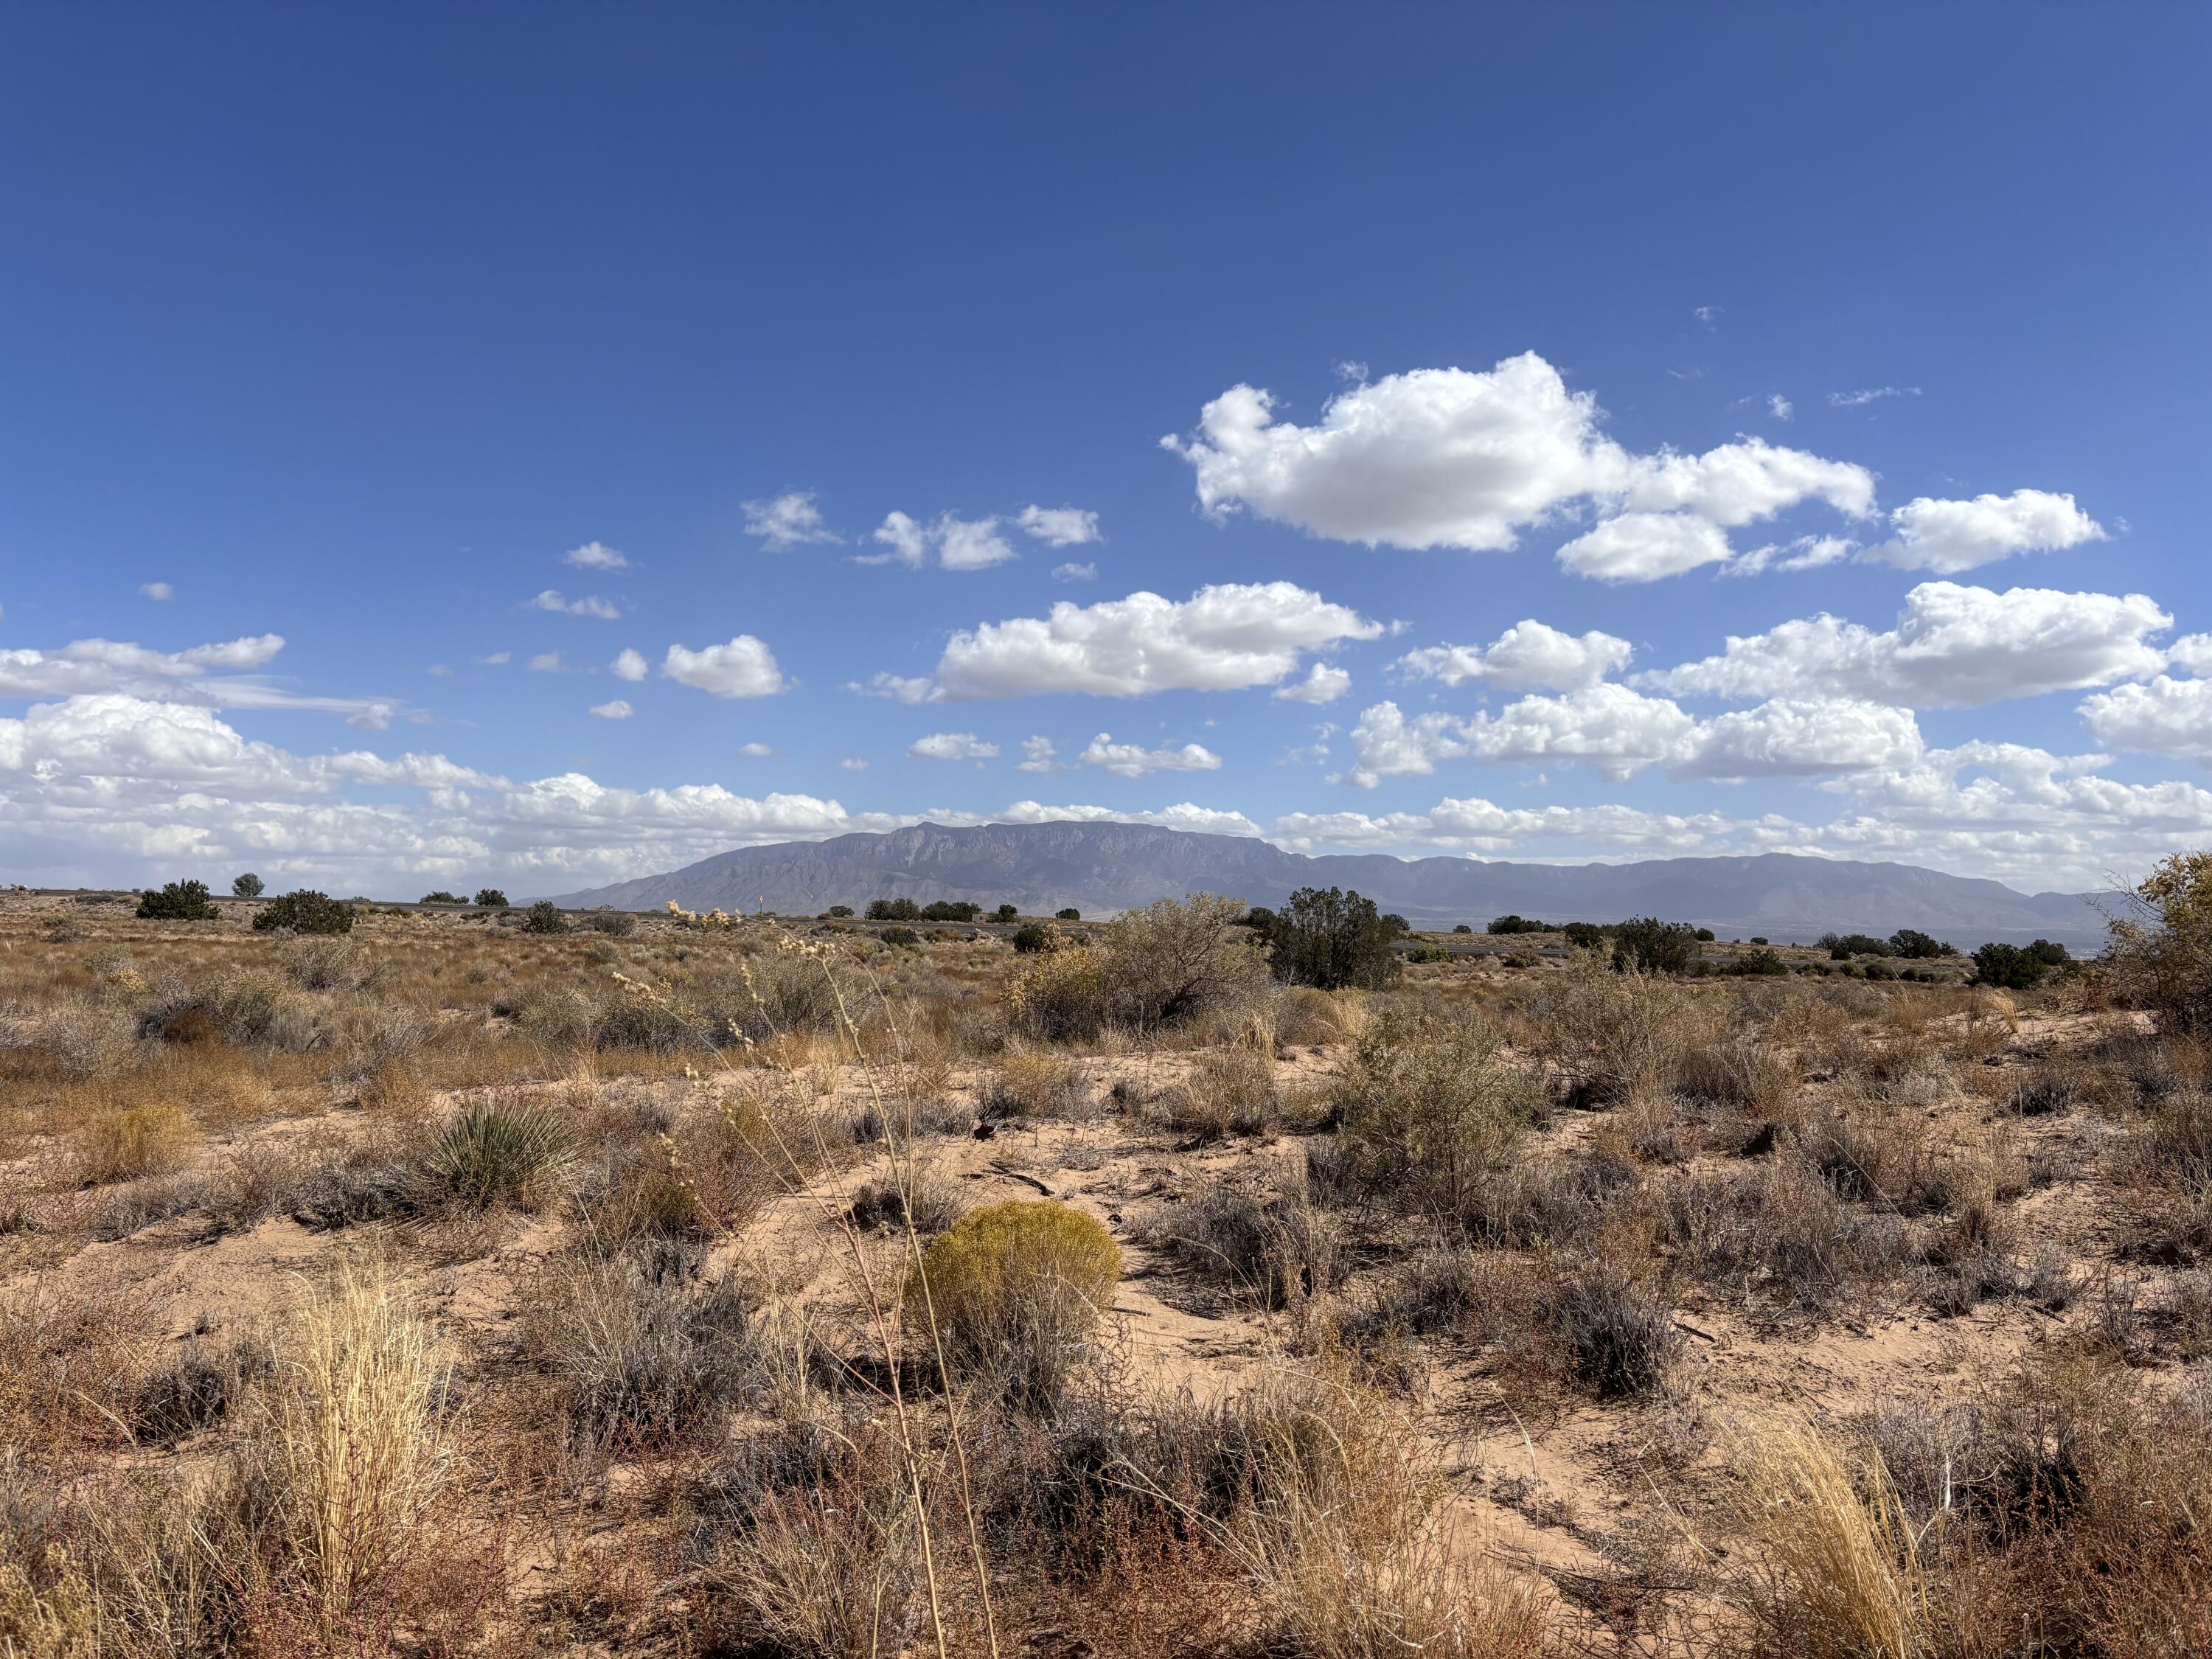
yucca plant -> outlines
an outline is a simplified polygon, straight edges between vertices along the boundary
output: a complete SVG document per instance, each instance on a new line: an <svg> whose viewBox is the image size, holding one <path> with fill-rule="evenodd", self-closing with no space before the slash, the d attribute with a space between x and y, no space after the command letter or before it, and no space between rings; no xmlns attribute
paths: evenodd
<svg viewBox="0 0 2212 1659"><path fill-rule="evenodd" d="M470 1208L484 1208L501 1202L527 1207L565 1158L574 1139L568 1123L559 1113L543 1106L487 1103L469 1107L446 1127L426 1160L429 1179L441 1195Z"/></svg>

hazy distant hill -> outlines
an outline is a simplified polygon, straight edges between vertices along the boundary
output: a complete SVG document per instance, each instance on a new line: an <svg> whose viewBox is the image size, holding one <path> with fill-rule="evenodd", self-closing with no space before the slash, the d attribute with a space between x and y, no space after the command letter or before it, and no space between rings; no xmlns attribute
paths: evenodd
<svg viewBox="0 0 2212 1659"><path fill-rule="evenodd" d="M1807 941L1830 929L1881 933L1916 927L1967 948L1988 939L2053 939L2080 950L2101 945L2102 921L2085 895L2022 894L2001 884L1894 863L1860 863L1780 854L1562 866L1436 857L1409 860L1380 854L1307 857L1260 840L1121 823L1057 822L954 829L927 823L892 832L736 849L667 873L556 897L567 908L659 908L672 899L687 908L813 914L840 902L860 908L878 896L1016 904L1027 915L1073 906L1093 916L1201 890L1272 906L1301 885L1353 887L1422 927L1476 926L1510 911L1551 921L1607 921L1646 913L1711 927L1723 936Z"/></svg>

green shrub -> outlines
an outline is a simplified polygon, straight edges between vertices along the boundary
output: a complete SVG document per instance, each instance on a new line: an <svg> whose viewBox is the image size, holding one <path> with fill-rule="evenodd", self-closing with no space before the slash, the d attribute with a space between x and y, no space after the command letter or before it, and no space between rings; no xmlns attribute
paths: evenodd
<svg viewBox="0 0 2212 1659"><path fill-rule="evenodd" d="M1042 1200L1008 1201L970 1212L929 1244L908 1276L905 1304L909 1318L920 1323L933 1316L949 1356L965 1367L990 1368L1012 1395L1036 1401L1058 1395L1079 1349L1112 1301L1121 1273L1118 1247L1104 1226L1088 1214L1061 1203Z"/></svg>
<svg viewBox="0 0 2212 1659"><path fill-rule="evenodd" d="M1388 988L1398 980L1401 967L1391 945L1407 928L1401 918L1383 915L1374 902L1354 891L1308 887L1293 893L1279 913L1271 913L1263 928L1273 976L1282 982L1334 989L1352 987L1371 990Z"/></svg>
<svg viewBox="0 0 2212 1659"><path fill-rule="evenodd" d="M1912 959L1929 959L1957 956L1958 952L1951 944L1938 941L1925 933L1909 928L1899 930L1891 935L1887 942L1888 954L1899 957Z"/></svg>
<svg viewBox="0 0 2212 1659"><path fill-rule="evenodd" d="M1486 925L1486 931L1489 935L1498 936L1553 932L1543 921L1512 914L1509 914L1494 919ZM1464 926L1454 931L1472 931Z"/></svg>
<svg viewBox="0 0 2212 1659"><path fill-rule="evenodd" d="M1347 1173L1355 1185L1377 1194L1403 1194L1439 1216L1460 1217L1483 1181L1507 1166L1525 1132L1543 1115L1540 1087L1530 1073L1504 1059L1491 1033L1472 1024L1450 1024L1394 1012L1376 1018L1358 1039L1337 1085L1335 1100Z"/></svg>
<svg viewBox="0 0 2212 1659"><path fill-rule="evenodd" d="M1030 923L1018 928L1012 937L1012 948L1018 953L1048 952L1057 949L1058 940L1055 933L1040 924Z"/></svg>
<svg viewBox="0 0 2212 1659"><path fill-rule="evenodd" d="M1423 945L1413 948L1406 953L1404 960L1408 963L1422 964L1444 963L1452 960L1454 953L1447 947L1441 945Z"/></svg>
<svg viewBox="0 0 2212 1659"><path fill-rule="evenodd" d="M481 908L505 908L508 907L509 901L502 890L489 886L478 889L474 897L473 903Z"/></svg>
<svg viewBox="0 0 2212 1659"><path fill-rule="evenodd" d="M1771 948L1762 948L1731 960L1721 969L1723 973L1742 976L1765 976L1785 975L1790 972L1789 965Z"/></svg>
<svg viewBox="0 0 2212 1659"><path fill-rule="evenodd" d="M829 918L838 919L849 918L854 914L851 906L842 904L832 904L825 913Z"/></svg>
<svg viewBox="0 0 2212 1659"><path fill-rule="evenodd" d="M457 895L441 889L434 890L422 896L418 902L422 904L460 905L467 902Z"/></svg>
<svg viewBox="0 0 2212 1659"><path fill-rule="evenodd" d="M1565 943L1570 948L1578 950L1597 950L1602 946L1606 930L1595 924L1583 922L1571 922L1565 925L1560 930Z"/></svg>
<svg viewBox="0 0 2212 1659"><path fill-rule="evenodd" d="M569 922L550 899L541 899L530 906L525 914L522 928L525 933L540 935L563 935L569 931Z"/></svg>
<svg viewBox="0 0 2212 1659"><path fill-rule="evenodd" d="M253 930L264 932L288 931L301 934L341 934L351 933L356 914L351 905L312 890L299 890L264 904L252 921Z"/></svg>
<svg viewBox="0 0 2212 1659"><path fill-rule="evenodd" d="M1822 935L1816 942L1819 947L1826 949L1832 960L1847 960L1856 956L1887 957L1892 953L1890 941L1863 933L1839 934L1831 932Z"/></svg>
<svg viewBox="0 0 2212 1659"><path fill-rule="evenodd" d="M1001 903L994 913L995 920L1001 924L1011 923L1018 920L1020 913L1018 907L1012 903Z"/></svg>
<svg viewBox="0 0 2212 1659"><path fill-rule="evenodd" d="M1070 907L1061 908L1055 913L1055 920L1072 922L1081 921L1081 914L1079 908Z"/></svg>
<svg viewBox="0 0 2212 1659"><path fill-rule="evenodd" d="M2170 856L2128 896L2130 913L2112 920L2107 957L2123 988L2137 1005L2154 1011L2163 1029L2194 1033L2212 1032L2212 853L2198 852Z"/></svg>
<svg viewBox="0 0 2212 1659"><path fill-rule="evenodd" d="M901 925L884 927L879 936L885 945L898 947L912 947L919 945L921 939L919 933L913 928Z"/></svg>
<svg viewBox="0 0 2212 1659"><path fill-rule="evenodd" d="M1696 929L1691 924L1665 922L1654 916L1625 921L1613 929L1614 945L1612 960L1617 971L1632 967L1644 974L1684 973L1700 953ZM1755 939L1753 943L1762 945L1767 941Z"/></svg>
<svg viewBox="0 0 2212 1659"><path fill-rule="evenodd" d="M906 922L922 919L922 909L914 900L903 898L878 898L870 902L866 912L866 919L875 921L891 921Z"/></svg>
<svg viewBox="0 0 2212 1659"><path fill-rule="evenodd" d="M1452 930L1455 934L1471 934L1473 930L1470 925L1466 923L1461 923L1455 925Z"/></svg>
<svg viewBox="0 0 2212 1659"><path fill-rule="evenodd" d="M199 921L216 919L217 913L210 902L207 884L197 880L167 883L159 891L149 890L143 893L136 914L138 919L155 920Z"/></svg>
<svg viewBox="0 0 2212 1659"><path fill-rule="evenodd" d="M240 874L234 879L231 889L234 896L243 899L258 898L264 890L264 882L258 874L248 872Z"/></svg>
<svg viewBox="0 0 2212 1659"><path fill-rule="evenodd" d="M2040 939L2025 948L1997 942L1985 944L1973 953L1974 984L2005 989L2030 989L2055 969L2070 964L2071 959L2064 947Z"/></svg>
<svg viewBox="0 0 2212 1659"><path fill-rule="evenodd" d="M526 1206L538 1197L544 1182L565 1156L573 1140L568 1121L549 1107L493 1103L472 1105L447 1126L428 1157L426 1167L431 1181L441 1195L470 1208L483 1208L503 1201Z"/></svg>

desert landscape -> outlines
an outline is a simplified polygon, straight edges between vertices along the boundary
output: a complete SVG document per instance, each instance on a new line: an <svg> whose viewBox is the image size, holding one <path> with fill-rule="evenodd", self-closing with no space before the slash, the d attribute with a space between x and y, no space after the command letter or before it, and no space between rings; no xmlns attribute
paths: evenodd
<svg viewBox="0 0 2212 1659"><path fill-rule="evenodd" d="M2179 1653L2212 1641L2212 1095L2207 1092L2204 859L2154 877L2104 957L2001 989L1972 958L1905 981L1887 956L1696 942L1671 971L1638 966L1636 929L1393 936L1356 902L1306 894L1276 915L1197 895L1115 918L896 921L800 918L343 903L280 911L327 932L253 927L269 899L211 901L205 921L141 920L135 894L10 892L0 908L0 1651L30 1656L211 1653L1218 1656Z"/></svg>

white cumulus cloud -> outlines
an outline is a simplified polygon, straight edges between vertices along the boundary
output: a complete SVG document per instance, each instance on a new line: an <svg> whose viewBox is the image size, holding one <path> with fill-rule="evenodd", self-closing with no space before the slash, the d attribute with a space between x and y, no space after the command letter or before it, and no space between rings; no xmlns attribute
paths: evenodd
<svg viewBox="0 0 2212 1659"><path fill-rule="evenodd" d="M1722 654L1640 677L1639 684L1673 693L1745 699L1784 696L1842 697L1895 702L1918 708L1970 708L2055 690L2082 689L2157 673L2166 656L2146 639L2171 627L2173 620L2148 596L2069 592L2038 589L1992 590L1941 581L1920 584L1907 593L1894 629L1881 632L1826 615L1785 622L1759 635L1730 636Z"/></svg>
<svg viewBox="0 0 2212 1659"><path fill-rule="evenodd" d="M1016 522L1027 535L1055 548L1087 544L1103 540L1097 512L1070 507L1048 508L1033 504L1023 508Z"/></svg>
<svg viewBox="0 0 2212 1659"><path fill-rule="evenodd" d="M610 670L617 678L629 682L641 682L647 678L649 669L647 659L637 649L626 647L611 662Z"/></svg>
<svg viewBox="0 0 2212 1659"><path fill-rule="evenodd" d="M609 702L591 706L588 712L594 716L612 720L620 720L630 719L635 711L627 700L616 699Z"/></svg>
<svg viewBox="0 0 2212 1659"><path fill-rule="evenodd" d="M1311 667L1305 679L1278 690L1272 695L1275 699L1317 705L1333 702L1348 693L1352 686L1352 678L1348 672L1338 666L1316 662Z"/></svg>
<svg viewBox="0 0 2212 1659"><path fill-rule="evenodd" d="M1139 744L1115 743L1109 733L1097 733L1079 757L1079 764L1098 767L1113 775L1134 779L1164 771L1208 771L1219 769L1223 763L1218 756L1194 743L1150 750Z"/></svg>
<svg viewBox="0 0 2212 1659"><path fill-rule="evenodd" d="M567 551L561 557L564 563L580 568L617 571L629 568L629 560L621 552L594 540Z"/></svg>
<svg viewBox="0 0 2212 1659"><path fill-rule="evenodd" d="M974 732L939 732L924 736L910 745L907 751L910 757L933 760L980 763L997 757L1001 751L997 744L983 741Z"/></svg>
<svg viewBox="0 0 2212 1659"><path fill-rule="evenodd" d="M2118 751L2160 755L2212 764L2212 679L2179 679L2161 674L2146 684L2123 685L2086 699L2080 708L2085 723L2100 746Z"/></svg>
<svg viewBox="0 0 2212 1659"><path fill-rule="evenodd" d="M842 539L829 530L817 507L814 490L794 490L766 499L742 501L746 532L759 539L769 551L778 551L802 544L839 542Z"/></svg>
<svg viewBox="0 0 2212 1659"><path fill-rule="evenodd" d="M741 634L725 643L693 651L679 644L669 646L661 667L665 677L726 699L745 699L775 695L787 687L769 647L755 636Z"/></svg>
<svg viewBox="0 0 2212 1659"><path fill-rule="evenodd" d="M595 595L583 595L570 599L559 590L549 588L541 592L526 603L532 608L556 613L606 620L618 619L623 613L614 603Z"/></svg>
<svg viewBox="0 0 2212 1659"><path fill-rule="evenodd" d="M1867 549L1862 556L1869 561L1944 574L1955 574L2024 552L2059 550L2106 538L2103 527L2076 507L2073 495L2024 489L2002 496L1987 493L1966 501L1916 498L1892 513L1893 539Z"/></svg>
<svg viewBox="0 0 2212 1659"><path fill-rule="evenodd" d="M1567 691L1593 684L1627 667L1633 651L1628 641L1595 629L1576 636L1534 619L1525 619L1506 629L1489 647L1449 645L1416 649L1401 657L1394 666L1407 679L1436 679L1452 688L1474 681L1508 690L1545 690Z"/></svg>
<svg viewBox="0 0 2212 1659"><path fill-rule="evenodd" d="M1382 626L1291 582L1209 585L1182 602L1145 591L1088 606L1059 601L1044 618L1016 618L955 633L939 659L933 695L955 700L1006 698L1060 692L1118 696L1142 696L1170 690L1222 690L1279 684L1296 672L1304 655L1346 639L1373 639ZM908 684L878 678L884 690Z"/></svg>
<svg viewBox="0 0 2212 1659"><path fill-rule="evenodd" d="M1595 397L1569 391L1555 367L1531 352L1484 370L1419 369L1348 387L1332 398L1313 426L1278 420L1272 394L1238 385L1204 406L1196 435L1161 441L1193 466L1200 506L1217 515L1240 508L1334 539L1416 549L1507 550L1524 531L1583 505L1602 512L1688 514L1727 527L1747 523L1813 498L1854 516L1871 509L1875 484L1866 469L1745 437L1702 454L1633 454L1602 434Z"/></svg>
<svg viewBox="0 0 2212 1659"><path fill-rule="evenodd" d="M940 568L953 570L982 569L1017 558L1016 550L1001 532L997 517L963 521L948 511L927 526L902 511L893 510L872 534L872 539L890 550L883 554L860 556L859 563L896 563L917 568L927 564L933 550Z"/></svg>

